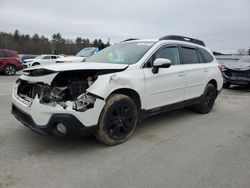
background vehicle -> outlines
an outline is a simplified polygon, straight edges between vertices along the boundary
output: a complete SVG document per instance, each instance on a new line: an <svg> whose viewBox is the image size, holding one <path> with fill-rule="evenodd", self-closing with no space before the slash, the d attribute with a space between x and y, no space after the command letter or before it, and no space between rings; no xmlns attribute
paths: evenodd
<svg viewBox="0 0 250 188"><path fill-rule="evenodd" d="M21 59L21 63L25 62L24 61L24 60L29 59L35 59L33 58L37 57L37 55L27 54L19 54L19 56Z"/></svg>
<svg viewBox="0 0 250 188"><path fill-rule="evenodd" d="M16 71L23 69L23 67L20 61L20 59L16 51L12 51L8 50L0 49L0 72L4 73L6 75L15 75L16 73Z"/></svg>
<svg viewBox="0 0 250 188"><path fill-rule="evenodd" d="M99 141L108 145L120 144L128 139L134 132L137 124L142 118L170 110L189 106L196 111L203 114L209 113L212 109L215 101L222 88L223 82L221 68L212 54L205 46L204 42L186 37L178 36L167 36L157 40L134 40L113 45L86 59L86 63L68 63L34 67L24 70L26 75L20 77L15 86L12 97L13 101L12 112L21 122L35 131L46 135L63 136L81 136L93 133Z"/></svg>
<svg viewBox="0 0 250 188"><path fill-rule="evenodd" d="M56 63L72 62L83 62L86 58L91 56L97 53L98 51L99 53L99 48L93 47L87 47L89 48L84 48L77 53L76 56L70 56L64 57L57 59Z"/></svg>
<svg viewBox="0 0 250 188"><path fill-rule="evenodd" d="M40 55L32 59L27 59L23 61L24 66L27 67L38 65L44 65L54 63L56 63L56 60L61 57L62 57L62 56L50 54L44 54Z"/></svg>
<svg viewBox="0 0 250 188"><path fill-rule="evenodd" d="M224 83L224 87L229 88L231 84L236 85L250 85L250 57L243 57L243 58L239 60L236 62L225 64L223 68Z"/></svg>

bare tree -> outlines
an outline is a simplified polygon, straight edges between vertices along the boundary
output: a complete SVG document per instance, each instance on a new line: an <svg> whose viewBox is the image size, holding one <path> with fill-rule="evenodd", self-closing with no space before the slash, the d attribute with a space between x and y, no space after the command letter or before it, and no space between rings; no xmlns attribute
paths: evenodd
<svg viewBox="0 0 250 188"><path fill-rule="evenodd" d="M243 49L238 49L237 52L238 55L246 55L247 54L247 50L242 48Z"/></svg>

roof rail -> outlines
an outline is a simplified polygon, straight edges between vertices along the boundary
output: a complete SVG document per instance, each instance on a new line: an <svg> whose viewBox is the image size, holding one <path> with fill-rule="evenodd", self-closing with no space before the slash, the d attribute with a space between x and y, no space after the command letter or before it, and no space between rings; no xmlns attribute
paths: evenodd
<svg viewBox="0 0 250 188"><path fill-rule="evenodd" d="M176 35L168 35L163 37L162 37L158 40L175 40L188 42L200 45L205 47L205 43L203 41L196 39L195 39L188 37Z"/></svg>
<svg viewBox="0 0 250 188"><path fill-rule="evenodd" d="M125 40L121 41L124 42L135 40L139 40L135 38L130 38Z"/></svg>

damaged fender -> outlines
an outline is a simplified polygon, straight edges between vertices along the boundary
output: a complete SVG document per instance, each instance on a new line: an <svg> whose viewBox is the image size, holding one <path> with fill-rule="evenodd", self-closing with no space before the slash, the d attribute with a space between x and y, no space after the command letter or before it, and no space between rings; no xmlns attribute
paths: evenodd
<svg viewBox="0 0 250 188"><path fill-rule="evenodd" d="M138 70L132 70L127 72L129 72L130 73L124 72L115 73L99 76L98 78L92 86L87 89L88 94L89 93L94 94L100 98L101 100L101 98L105 100L109 97L109 95L117 90L122 89L128 89L133 90L139 94L144 92L145 88L143 84L142 86L141 83L143 83L144 77L144 75L142 71ZM145 100L145 96L143 95L139 95L141 100L142 108L144 108ZM132 80L130 75L134 75L134 79ZM135 71L132 74L131 71Z"/></svg>

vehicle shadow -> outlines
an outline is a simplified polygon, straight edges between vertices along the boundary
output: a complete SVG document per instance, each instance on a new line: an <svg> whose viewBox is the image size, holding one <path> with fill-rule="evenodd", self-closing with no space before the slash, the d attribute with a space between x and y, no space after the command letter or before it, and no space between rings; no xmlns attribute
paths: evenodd
<svg viewBox="0 0 250 188"><path fill-rule="evenodd" d="M28 153L32 155L38 155L48 153L52 151L58 154L62 153L75 152L79 153L80 152L85 153L92 151L99 151L110 148L110 147L100 143L93 136L70 138L62 138L58 137L48 136L41 135L30 130L26 127L23 127L23 129L17 129L15 134L18 135L17 138L22 147L26 148ZM161 130L161 128L168 126L174 126L176 120L182 118L180 119L184 121L187 117L194 115L195 113L188 109L184 108L178 110L162 113L149 117L145 119L138 125L134 135L131 139L136 139L142 135L146 134L149 135L155 131L155 129ZM120 147L126 147L126 143L120 145Z"/></svg>
<svg viewBox="0 0 250 188"><path fill-rule="evenodd" d="M240 91L246 92L250 92L250 86L240 86L234 85L230 87L229 90Z"/></svg>

